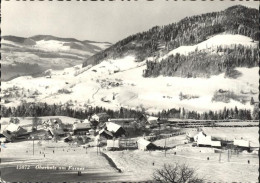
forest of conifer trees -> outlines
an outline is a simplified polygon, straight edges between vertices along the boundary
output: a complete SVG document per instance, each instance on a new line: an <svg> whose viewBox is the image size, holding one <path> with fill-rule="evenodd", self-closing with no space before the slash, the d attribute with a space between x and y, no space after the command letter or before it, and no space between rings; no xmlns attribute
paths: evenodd
<svg viewBox="0 0 260 183"><path fill-rule="evenodd" d="M130 36L122 40L105 50L100 52L86 60L83 64L84 67L90 64L95 65L99 63L104 59L122 57L129 54L135 54L140 61L143 61L147 57L156 55L160 45L165 47L163 48L168 51L183 45L193 45L202 42L212 35L225 32L225 33L245 35L255 40L259 40L260 34L258 27L258 10L249 8L240 5L229 8L223 11L219 12L208 13L191 17L187 17L176 23L173 23L162 27L156 26L147 31Z"/></svg>
<svg viewBox="0 0 260 183"><path fill-rule="evenodd" d="M105 112L112 118L133 118L138 119L141 115L145 113L145 111L139 111L130 109L122 108L122 107L118 110L114 110L106 109L102 107L94 107L86 108L85 110L79 109L78 110L67 107L60 105L55 104L51 105L44 103L24 103L16 107L2 107L1 110L2 117L29 117L52 116L67 116L80 119L85 119L92 115L92 114L97 113ZM160 118L178 118L182 119L213 120L235 119L246 120L253 120L251 119L258 120L259 118L259 112L258 114L259 109L256 104L254 110L252 111L245 109L239 109L236 107L230 109L224 108L223 110L215 111L209 111L201 113L194 111L190 111L184 108L164 110L157 113L153 113L150 115L156 116Z"/></svg>
<svg viewBox="0 0 260 183"><path fill-rule="evenodd" d="M236 67L258 67L258 60L259 48L246 47L241 45L235 45L231 48L226 48L219 46L215 48L215 53L203 51L196 51L186 56L178 54L170 56L160 61L146 61L147 68L143 72L143 77L156 77L160 75L167 76L193 77L208 77L211 75L215 75L224 72L228 73L229 72Z"/></svg>

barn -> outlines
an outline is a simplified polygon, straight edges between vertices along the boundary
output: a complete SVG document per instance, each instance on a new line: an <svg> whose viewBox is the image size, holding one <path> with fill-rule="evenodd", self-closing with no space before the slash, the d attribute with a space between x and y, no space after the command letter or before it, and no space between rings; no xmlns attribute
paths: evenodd
<svg viewBox="0 0 260 183"><path fill-rule="evenodd" d="M145 151L148 150L154 150L159 148L154 144L149 141L146 140L142 138L137 141L138 149L141 150Z"/></svg>

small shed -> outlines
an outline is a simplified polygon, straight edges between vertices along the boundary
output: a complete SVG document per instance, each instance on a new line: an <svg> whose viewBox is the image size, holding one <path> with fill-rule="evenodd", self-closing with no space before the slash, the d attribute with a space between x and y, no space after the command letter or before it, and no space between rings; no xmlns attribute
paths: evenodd
<svg viewBox="0 0 260 183"><path fill-rule="evenodd" d="M144 151L149 150L153 150L157 149L157 146L151 142L142 138L137 141L138 147L139 150L143 150Z"/></svg>
<svg viewBox="0 0 260 183"><path fill-rule="evenodd" d="M211 146L214 147L221 147L221 142L219 141L211 141Z"/></svg>
<svg viewBox="0 0 260 183"><path fill-rule="evenodd" d="M107 140L107 145L106 149L109 150L113 150L121 148L120 147L120 143L118 139L116 140Z"/></svg>
<svg viewBox="0 0 260 183"><path fill-rule="evenodd" d="M249 148L250 144L248 140L238 139L234 139L234 145L240 147L244 147Z"/></svg>

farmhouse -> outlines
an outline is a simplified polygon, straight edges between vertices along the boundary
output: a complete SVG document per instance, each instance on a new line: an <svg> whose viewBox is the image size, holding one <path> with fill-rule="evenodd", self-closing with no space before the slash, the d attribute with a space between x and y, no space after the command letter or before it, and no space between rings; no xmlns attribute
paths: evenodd
<svg viewBox="0 0 260 183"><path fill-rule="evenodd" d="M53 118L51 119L46 120L48 121L43 121L43 123L42 123L46 128L51 127L53 128L56 127L62 126L62 121L58 118Z"/></svg>
<svg viewBox="0 0 260 183"><path fill-rule="evenodd" d="M117 138L117 137L121 137L121 136L125 135L126 131L119 125L112 122L106 122L105 128L110 132L114 135L113 136Z"/></svg>
<svg viewBox="0 0 260 183"><path fill-rule="evenodd" d="M104 137L108 139L116 138L124 136L126 132L121 126L115 123L111 122L106 122L102 130L100 132L99 130L99 135Z"/></svg>
<svg viewBox="0 0 260 183"><path fill-rule="evenodd" d="M74 124L73 127L73 134L76 135L86 135L86 133L88 133L91 128L91 124L88 120L87 122L79 123Z"/></svg>
<svg viewBox="0 0 260 183"><path fill-rule="evenodd" d="M139 139L137 142L139 151L140 150L144 150L143 151L149 150L153 150L157 149L157 146L149 141L146 140L142 138L143 139Z"/></svg>
<svg viewBox="0 0 260 183"><path fill-rule="evenodd" d="M105 129L103 129L99 131L99 136L103 137L107 139L113 139L113 134L107 130Z"/></svg>
<svg viewBox="0 0 260 183"><path fill-rule="evenodd" d="M48 127L48 130L50 134L52 137L57 136L64 136L65 134L65 133L62 128L56 128Z"/></svg>
<svg viewBox="0 0 260 183"><path fill-rule="evenodd" d="M110 116L106 113L99 113L95 114L91 116L91 120L99 122L104 122L108 121L108 120Z"/></svg>
<svg viewBox="0 0 260 183"><path fill-rule="evenodd" d="M2 135L0 135L5 137L7 141L13 141L15 139L23 138L28 135L28 132L23 128L16 124L11 123L2 131Z"/></svg>
<svg viewBox="0 0 260 183"><path fill-rule="evenodd" d="M145 123L147 128L150 128L157 127L159 122L159 118L157 117L147 115L143 114L139 117L139 121L142 123Z"/></svg>

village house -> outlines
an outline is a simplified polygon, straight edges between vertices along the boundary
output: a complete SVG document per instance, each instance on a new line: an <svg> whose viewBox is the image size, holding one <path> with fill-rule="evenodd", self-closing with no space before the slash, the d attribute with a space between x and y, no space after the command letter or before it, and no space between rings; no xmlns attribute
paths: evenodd
<svg viewBox="0 0 260 183"><path fill-rule="evenodd" d="M102 130L99 131L99 135L104 137L108 139L116 138L120 137L125 136L126 131L119 125L115 123L111 122L106 122Z"/></svg>
<svg viewBox="0 0 260 183"><path fill-rule="evenodd" d="M143 114L138 118L140 119L138 119L140 123L144 123L146 126L146 128L151 128L158 127L159 123L159 118L157 117L152 116L144 114Z"/></svg>
<svg viewBox="0 0 260 183"><path fill-rule="evenodd" d="M73 134L76 135L85 135L90 132L89 131L91 128L91 123L87 120L85 120L81 123L77 123L73 124Z"/></svg>
<svg viewBox="0 0 260 183"><path fill-rule="evenodd" d="M194 141L197 142L197 146L202 147L214 147L218 148L221 147L221 142L219 141L214 141L213 142L212 137L213 136L207 135L202 131L200 132L196 135L194 137Z"/></svg>
<svg viewBox="0 0 260 183"><path fill-rule="evenodd" d="M62 137L66 134L65 133L63 129L63 125L64 126L62 123L62 121L58 118L51 118L53 119L48 119L48 120L43 122L43 124L48 131L49 133L52 137L57 136Z"/></svg>
<svg viewBox="0 0 260 183"><path fill-rule="evenodd" d="M99 122L107 122L110 116L106 113L96 113L98 114L94 114L91 116L91 120Z"/></svg>
<svg viewBox="0 0 260 183"><path fill-rule="evenodd" d="M145 151L150 150L154 150L158 148L157 146L149 141L142 138L137 141L138 149L141 150Z"/></svg>
<svg viewBox="0 0 260 183"><path fill-rule="evenodd" d="M1 133L1 137L5 137L6 139L6 141L12 141L16 139L21 139L25 138L30 134L25 129L20 126L16 124L10 123L6 128L5 127Z"/></svg>

